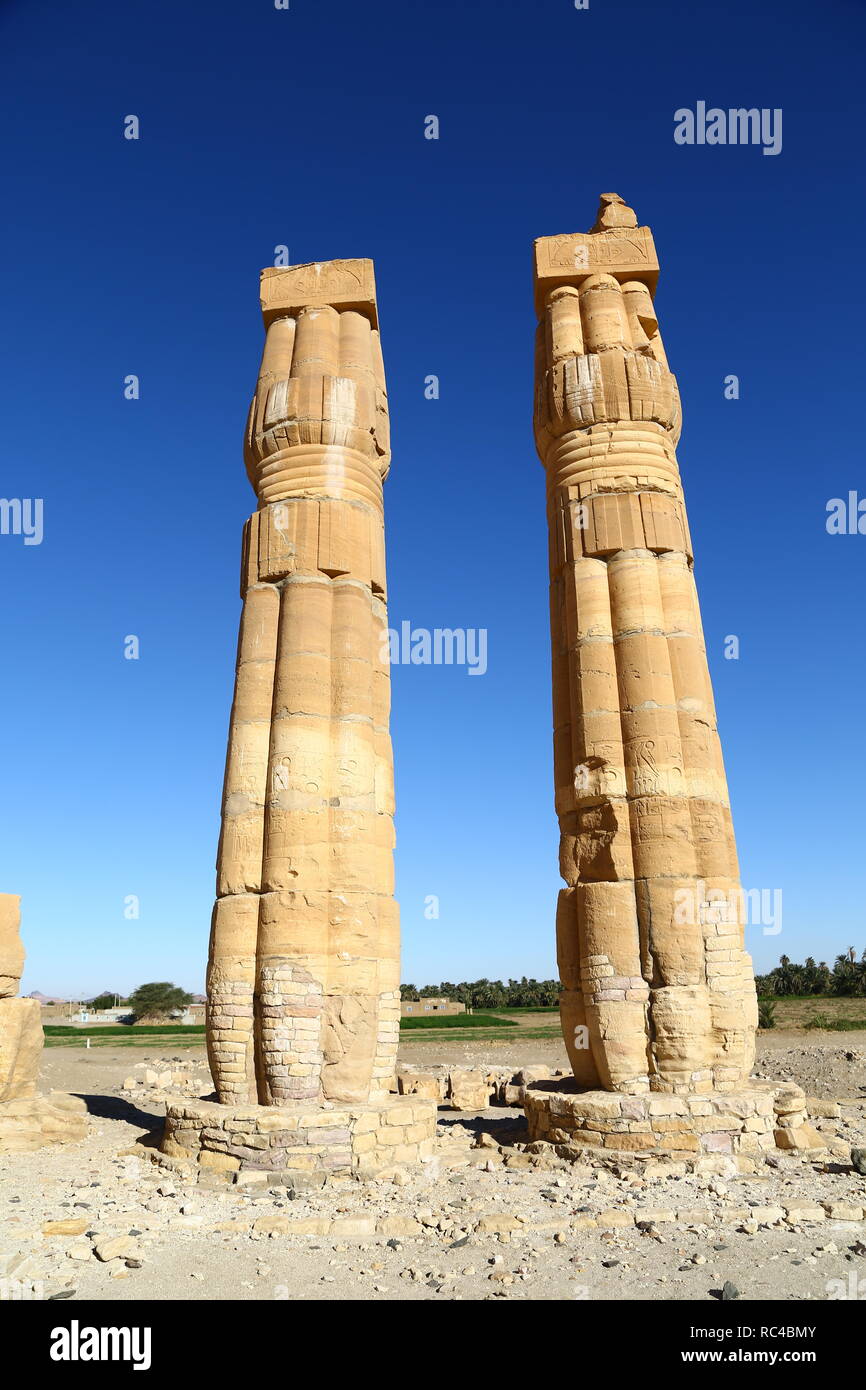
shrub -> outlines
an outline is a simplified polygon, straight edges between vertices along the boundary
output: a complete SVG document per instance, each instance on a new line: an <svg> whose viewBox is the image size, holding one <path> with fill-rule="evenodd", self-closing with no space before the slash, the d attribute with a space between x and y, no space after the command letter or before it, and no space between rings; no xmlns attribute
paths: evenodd
<svg viewBox="0 0 866 1390"><path fill-rule="evenodd" d="M192 995L169 982L152 982L139 986L129 997L130 1009L136 1021L145 1020L166 1020L172 1013L182 1010L192 1001Z"/></svg>
<svg viewBox="0 0 866 1390"><path fill-rule="evenodd" d="M762 1029L773 1029L776 1025L776 1007L775 1002L769 999L763 999L758 1001L758 1026Z"/></svg>

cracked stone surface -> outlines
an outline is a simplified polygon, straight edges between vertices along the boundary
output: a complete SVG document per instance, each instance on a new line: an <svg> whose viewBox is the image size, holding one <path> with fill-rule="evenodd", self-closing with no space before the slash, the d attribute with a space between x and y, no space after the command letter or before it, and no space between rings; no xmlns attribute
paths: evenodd
<svg viewBox="0 0 866 1390"><path fill-rule="evenodd" d="M560 827L560 870L566 885L559 895L556 927L563 1031L574 1076L583 1087L639 1094L649 1089L685 1093L736 1089L748 1076L753 1062L757 1007L751 960L744 950L744 909L728 795L693 571L693 555L677 458L681 413L677 382L669 369L653 301L659 267L651 233L617 194L603 194L596 223L589 233L543 237L534 244L537 330L535 435L547 482L554 712L555 803Z"/></svg>
<svg viewBox="0 0 866 1390"><path fill-rule="evenodd" d="M341 260L262 271L261 303L266 333L262 362L247 425L244 459L259 505L244 528L241 588L243 603L228 747L208 975L208 1048L218 1098L225 1104L361 1103L387 1095L392 1082L399 1027L399 919L393 892L393 780L384 552L383 484L390 462L387 401L371 260Z"/></svg>

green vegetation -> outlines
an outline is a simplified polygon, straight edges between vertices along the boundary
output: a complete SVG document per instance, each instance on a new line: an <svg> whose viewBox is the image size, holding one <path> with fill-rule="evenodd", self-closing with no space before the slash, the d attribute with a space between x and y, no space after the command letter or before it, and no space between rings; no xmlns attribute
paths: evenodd
<svg viewBox="0 0 866 1390"><path fill-rule="evenodd" d="M777 996L759 998L759 1011L764 1004L772 1003L774 1011L774 1027L778 1030L803 1030L817 1013L832 1020L842 1020L851 1028L863 1027L864 1002L859 998L800 996Z"/></svg>
<svg viewBox="0 0 866 1390"><path fill-rule="evenodd" d="M759 999L758 1004L758 1026L762 1029L771 1029L776 1027L776 1006L775 1002L769 999Z"/></svg>
<svg viewBox="0 0 866 1390"><path fill-rule="evenodd" d="M201 1025L155 1026L124 1026L89 1028L85 1025L79 1028L71 1028L49 1025L44 1027L46 1048L61 1047L86 1047L89 1041L90 1047L128 1048L173 1049L204 1046L204 1029Z"/></svg>
<svg viewBox="0 0 866 1390"><path fill-rule="evenodd" d="M115 993L103 993L88 1001L89 1006L98 1011L107 1010L127 1001L121 999Z"/></svg>
<svg viewBox="0 0 866 1390"><path fill-rule="evenodd" d="M822 1013L815 1013L805 1022L804 1027L809 1030L844 1031L853 1031L866 1030L866 1018L854 1019L835 1017Z"/></svg>
<svg viewBox="0 0 866 1390"><path fill-rule="evenodd" d="M157 1036L195 1034L203 1037L205 1030L204 1025L134 1025L118 1024L91 1026L44 1025L43 1031L46 1037L55 1036L72 1037L81 1036L98 1037L102 1036L114 1039L118 1042L133 1035Z"/></svg>
<svg viewBox="0 0 866 1390"><path fill-rule="evenodd" d="M814 997L866 997L866 951L857 959L855 949L851 947L846 952L837 956L832 969L824 962L817 963L809 956L803 964L794 963L784 954L780 959L780 964L766 975L755 977L759 996Z"/></svg>
<svg viewBox="0 0 866 1390"><path fill-rule="evenodd" d="M147 1019L168 1019L172 1013L185 1008L192 1000L192 996L170 982L152 982L140 986L129 996L130 1009L136 1020Z"/></svg>
<svg viewBox="0 0 866 1390"><path fill-rule="evenodd" d="M506 984L499 980L482 979L472 982L465 981L458 984L443 982L437 985L426 985L418 989L414 984L404 984L400 987L402 1000L409 1002L440 997L462 1002L468 1010L491 1010L523 1008L535 1010L557 1006L561 988L557 980L538 981L524 977L519 980L510 979Z"/></svg>
<svg viewBox="0 0 866 1390"><path fill-rule="evenodd" d="M559 1007L556 1003L555 1005L510 1007L506 1008L497 1009L497 1014L504 1014L502 1015L515 1014L521 1016L528 1013L535 1014L559 1014Z"/></svg>
<svg viewBox="0 0 866 1390"><path fill-rule="evenodd" d="M521 1029L518 1036L507 1027L489 1027L479 1030L466 1029L449 1031L447 1040L448 1044L473 1042L486 1044L508 1043L512 1048L517 1044L521 1045L528 1040L550 1040L561 1041L562 1035L559 1026ZM410 1047L417 1043L432 1042L432 1030L420 1029L401 1031L401 1046ZM441 1042L445 1046L445 1039L441 1038ZM499 1020L501 1025L506 1020ZM437 1033L437 1039L442 1036Z"/></svg>
<svg viewBox="0 0 866 1390"><path fill-rule="evenodd" d="M483 1014L460 1015L431 1014L422 1016L401 1018L400 1024L401 1032L405 1030L428 1029L465 1029L518 1027L515 1020Z"/></svg>

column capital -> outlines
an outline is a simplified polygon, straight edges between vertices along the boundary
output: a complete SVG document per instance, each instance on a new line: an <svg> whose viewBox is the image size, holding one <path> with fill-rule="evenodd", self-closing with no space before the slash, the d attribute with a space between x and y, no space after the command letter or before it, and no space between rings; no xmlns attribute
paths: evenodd
<svg viewBox="0 0 866 1390"><path fill-rule="evenodd" d="M260 296L263 317L266 328L277 318L297 314L304 309L327 306L344 311L354 310L368 317L373 328L378 328L378 321L373 260L368 259L340 259L331 261L307 263L286 267L266 267L261 271Z"/></svg>
<svg viewBox="0 0 866 1390"><path fill-rule="evenodd" d="M564 286L577 286L590 275L602 273L611 275L621 281L640 280L654 294L658 279L659 265L650 227L638 226L634 212L616 194L603 194L596 224L590 232L553 235L539 238L534 243L535 304L538 317L542 317L548 296L553 289Z"/></svg>

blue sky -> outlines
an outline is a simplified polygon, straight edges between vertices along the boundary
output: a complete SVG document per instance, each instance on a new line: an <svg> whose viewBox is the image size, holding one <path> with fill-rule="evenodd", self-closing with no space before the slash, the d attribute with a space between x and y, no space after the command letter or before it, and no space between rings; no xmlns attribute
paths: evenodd
<svg viewBox="0 0 866 1390"><path fill-rule="evenodd" d="M652 228L663 266L657 304L669 360L680 381L685 423L680 453L745 887L783 890L782 933L748 933L757 965L863 946L863 588L866 536L826 534L826 501L866 487L863 438L863 7L859 0L735 0L723 6L595 0L582 12L568 0L418 4L250 0L152 0L139 6L7 0L0 8L0 108L5 135L0 292L4 306L0 496L45 499L42 545L0 535L2 653L0 889L22 893L27 988L77 994L164 978L202 988L236 634L240 528L255 503L243 471L240 440L261 346L257 274L285 244L294 262L360 255L375 258L395 457L386 493L392 626L487 628L489 671L481 678L454 667L395 667L393 724L398 790L397 882L404 930L404 980L555 974L553 919L559 880L552 786L544 487L531 436L533 237L590 228L600 191L617 190ZM675 144L673 112L697 105L783 109L783 149ZM140 376L141 399L124 401L123 378ZM140 660L123 659L125 635L140 637ZM140 117L140 140L123 140L126 115ZM439 141L423 139L427 115L440 117ZM726 635L740 637L740 659L724 660ZM440 376L440 399L424 399L427 375ZM725 400L726 375L739 376L740 399ZM424 918L426 896L439 897L439 920ZM124 918L127 896L140 898L140 919Z"/></svg>

